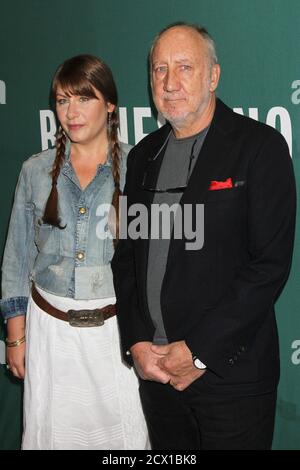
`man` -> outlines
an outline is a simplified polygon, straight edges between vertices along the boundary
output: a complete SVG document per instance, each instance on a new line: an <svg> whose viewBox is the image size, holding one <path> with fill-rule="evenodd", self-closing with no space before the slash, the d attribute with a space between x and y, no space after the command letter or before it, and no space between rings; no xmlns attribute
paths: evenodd
<svg viewBox="0 0 300 470"><path fill-rule="evenodd" d="M130 153L125 191L129 208L138 203L148 208L149 215L154 204L179 204L171 229L171 239L148 237L120 239L113 261L113 267L122 344L126 361L134 364L141 378L140 392L153 449L270 449L272 441L277 387L279 376L279 357L274 305L288 276L293 248L295 213L295 186L291 161L285 140L277 131L263 124L234 113L215 96L220 74L213 41L204 28L178 23L163 30L155 40L150 55L151 83L155 106L169 123L142 140ZM176 215L194 208L186 222L195 226L195 215L200 204L204 204L204 243L193 246L186 235L175 237Z"/></svg>

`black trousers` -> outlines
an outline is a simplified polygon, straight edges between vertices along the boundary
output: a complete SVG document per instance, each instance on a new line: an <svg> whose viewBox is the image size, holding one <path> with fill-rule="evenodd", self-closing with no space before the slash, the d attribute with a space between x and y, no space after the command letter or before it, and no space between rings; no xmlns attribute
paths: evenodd
<svg viewBox="0 0 300 470"><path fill-rule="evenodd" d="M235 397L214 395L203 395L192 385L182 392L178 392L170 386L154 382L140 380L140 395L148 427L152 449L160 450L267 450L271 448L273 434L276 403L276 392L252 396Z"/></svg>

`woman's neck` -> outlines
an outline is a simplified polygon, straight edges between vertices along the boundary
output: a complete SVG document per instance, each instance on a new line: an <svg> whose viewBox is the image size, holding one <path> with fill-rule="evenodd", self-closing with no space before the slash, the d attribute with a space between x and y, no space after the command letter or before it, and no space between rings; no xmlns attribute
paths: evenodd
<svg viewBox="0 0 300 470"><path fill-rule="evenodd" d="M102 164L106 162L108 153L109 144L107 138L103 139L98 139L98 140L89 144L71 143L71 158L72 162L76 162L88 165L88 166Z"/></svg>
<svg viewBox="0 0 300 470"><path fill-rule="evenodd" d="M75 143L71 143L71 152L70 157L73 168L76 174L82 189L84 190L94 178L96 174L98 165L103 164L107 161L108 151L108 146L109 148L107 137L106 140L96 142L92 144L86 145Z"/></svg>

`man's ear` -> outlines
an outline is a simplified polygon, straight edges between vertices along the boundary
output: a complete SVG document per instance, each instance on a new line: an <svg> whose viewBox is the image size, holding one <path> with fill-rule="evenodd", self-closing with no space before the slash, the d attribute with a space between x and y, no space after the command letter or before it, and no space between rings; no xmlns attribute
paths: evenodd
<svg viewBox="0 0 300 470"><path fill-rule="evenodd" d="M220 74L221 70L220 69L220 65L218 64L214 64L211 69L210 87L210 91L213 92L216 90L219 82Z"/></svg>

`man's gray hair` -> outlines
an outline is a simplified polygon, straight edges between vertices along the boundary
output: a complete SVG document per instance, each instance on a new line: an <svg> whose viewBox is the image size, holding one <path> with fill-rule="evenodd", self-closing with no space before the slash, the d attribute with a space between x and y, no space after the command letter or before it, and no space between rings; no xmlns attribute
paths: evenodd
<svg viewBox="0 0 300 470"><path fill-rule="evenodd" d="M177 22L169 25L160 31L155 37L150 50L149 56L150 68L152 63L152 54L157 42L164 33L170 29L176 27L183 27L191 29L199 34L205 41L207 45L208 54L208 58L211 66L212 66L218 63L218 59L217 56L215 43L213 39L205 28L196 24L191 24L183 22Z"/></svg>

